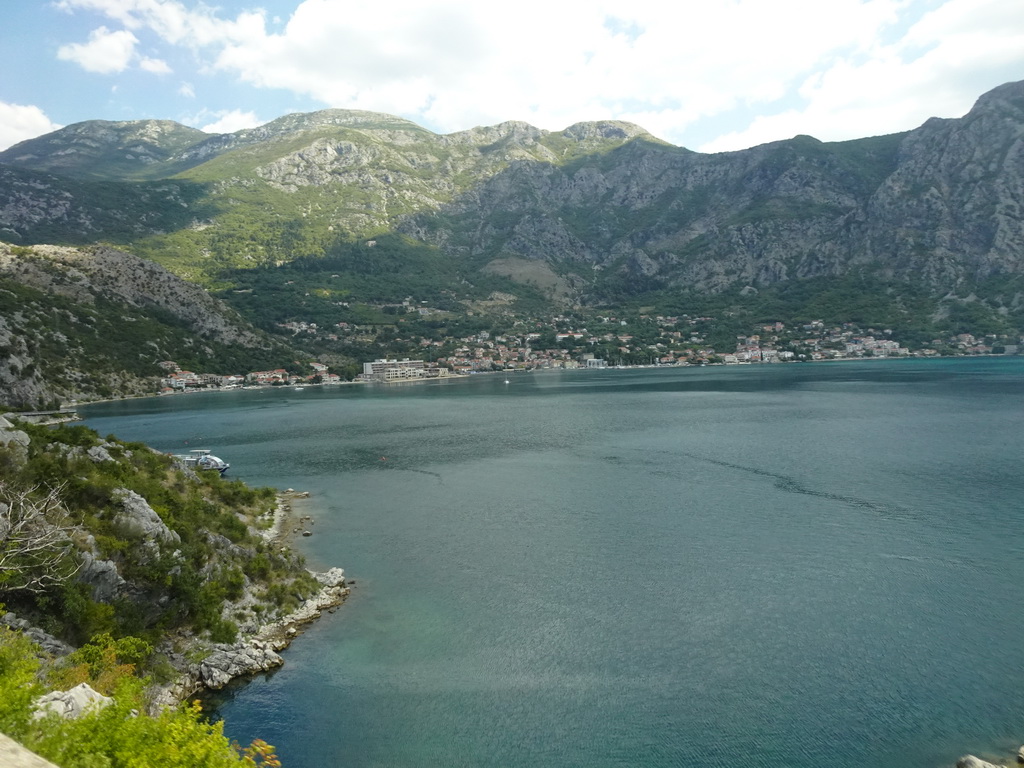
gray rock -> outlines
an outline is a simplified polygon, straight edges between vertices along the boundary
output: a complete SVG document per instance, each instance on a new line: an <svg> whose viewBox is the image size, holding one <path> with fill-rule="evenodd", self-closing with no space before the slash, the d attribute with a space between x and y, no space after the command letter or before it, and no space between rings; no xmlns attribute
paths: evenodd
<svg viewBox="0 0 1024 768"><path fill-rule="evenodd" d="M67 691L55 691L40 697L36 700L34 717L38 719L50 714L56 714L66 719L76 719L91 709L101 710L113 703L113 699L102 695L85 683L81 684Z"/></svg>
<svg viewBox="0 0 1024 768"><path fill-rule="evenodd" d="M21 631L34 642L38 644L45 653L55 656L66 656L76 649L51 635L40 628L31 626L28 621L18 618L14 613L8 613L0 617L0 623L14 629Z"/></svg>
<svg viewBox="0 0 1024 768"><path fill-rule="evenodd" d="M335 567L323 572L310 572L314 577L321 584L326 587L335 587L344 586L345 582L344 569Z"/></svg>
<svg viewBox="0 0 1024 768"><path fill-rule="evenodd" d="M83 552L81 556L82 566L77 574L77 580L92 588L92 599L99 602L111 602L120 592L127 583L121 576L115 563L110 560L101 560L97 558L90 552Z"/></svg>
<svg viewBox="0 0 1024 768"><path fill-rule="evenodd" d="M110 454L104 446L95 446L88 449L87 455L93 462L98 463L110 462L115 460Z"/></svg>
<svg viewBox="0 0 1024 768"><path fill-rule="evenodd" d="M180 544L180 536L175 532L170 530L144 498L135 492L121 488L114 491L114 499L122 505L122 509L115 515L114 523L126 537L150 541L154 540L166 544Z"/></svg>
<svg viewBox="0 0 1024 768"><path fill-rule="evenodd" d="M28 448L30 441L28 434L23 431L15 429L13 425L6 419L0 415L0 446L9 445L18 450L25 450Z"/></svg>
<svg viewBox="0 0 1024 768"><path fill-rule="evenodd" d="M285 661L267 644L259 641L251 640L232 646L222 646L204 660L200 666L200 678L208 688L217 689L224 687L230 680L240 676L264 672L282 665Z"/></svg>
<svg viewBox="0 0 1024 768"><path fill-rule="evenodd" d="M972 755L966 755L957 760L957 768L1000 768L1000 767L988 762L984 761L977 757Z"/></svg>

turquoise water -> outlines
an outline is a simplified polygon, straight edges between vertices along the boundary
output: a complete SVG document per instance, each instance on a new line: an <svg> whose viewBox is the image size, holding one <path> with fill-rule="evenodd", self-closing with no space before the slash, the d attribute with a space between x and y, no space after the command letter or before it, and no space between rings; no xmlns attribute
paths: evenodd
<svg viewBox="0 0 1024 768"><path fill-rule="evenodd" d="M309 630L286 654L286 667L232 692L219 707L230 735L245 743L258 735L277 745L287 768L390 766L941 766L966 752L1006 754L1024 740L1024 646L1020 633L1024 576L1024 359L984 359L521 374L394 387L251 391L102 404L85 411L91 427L167 451L208 446L232 464L231 475L252 482L311 491L314 536L300 542L313 566L341 565L358 582L348 604Z"/></svg>

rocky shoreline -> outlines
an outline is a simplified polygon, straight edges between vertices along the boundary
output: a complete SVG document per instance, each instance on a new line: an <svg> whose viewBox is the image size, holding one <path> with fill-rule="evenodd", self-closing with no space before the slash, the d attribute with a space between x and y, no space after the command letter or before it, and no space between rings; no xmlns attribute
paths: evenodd
<svg viewBox="0 0 1024 768"><path fill-rule="evenodd" d="M307 625L319 618L325 610L331 610L342 604L350 592L343 569L335 567L323 572L308 571L321 585L321 589L294 611L276 620L249 631L241 630L239 639L230 644L216 643L206 644L191 638L186 640L182 650L172 650L173 638L161 649L180 674L176 679L153 689L150 708L154 711L166 706L172 706L205 690L219 690L235 679L269 671L285 664L278 652L288 647ZM309 499L309 493L290 489L278 493L270 527L259 532L265 541L288 547L297 528L291 531L294 500ZM198 662L190 660L199 649L212 651Z"/></svg>
<svg viewBox="0 0 1024 768"><path fill-rule="evenodd" d="M343 569L335 567L323 572L307 571L321 585L319 590L305 600L293 611L266 623L258 623L253 614L239 628L237 639L231 643L213 643L184 632L166 636L154 650L165 658L175 673L172 679L153 685L150 690L149 711L154 714L164 707L174 706L205 690L219 690L233 680L271 670L284 664L279 652L288 647L307 625L319 618L326 609L331 611L344 602L350 592ZM258 531L264 540L287 550L294 533L310 533L294 525L297 521L312 526L312 518L306 514L296 521L292 520L294 500L308 499L310 494L289 489L278 494L269 527ZM73 652L74 648L12 613L0 614L0 624L23 632L39 645L44 653L52 657L61 657ZM226 605L224 610L230 612L252 605L253 595L246 593L240 600ZM149 510L148 504L140 497L129 499ZM146 537L156 537L161 532L146 530ZM0 417L0 431L5 427Z"/></svg>
<svg viewBox="0 0 1024 768"><path fill-rule="evenodd" d="M999 763L992 763L981 759L973 755L968 754L960 758L956 764L956 768L1004 768L1012 763L1008 759L1003 760ZM1016 764L1024 764L1024 745L1018 749L1016 756Z"/></svg>
<svg viewBox="0 0 1024 768"><path fill-rule="evenodd" d="M171 682L154 688L149 709L156 711L167 706L172 706L206 689L215 690L221 689L234 679L268 671L282 665L284 661L278 652L286 648L302 631L305 626L319 618L323 612L342 604L350 591L346 585L344 571L340 568L333 568L325 572L310 572L323 586L318 593L305 601L297 610L248 634L231 644L210 644L211 653L199 661L190 661L190 647L182 651L168 653L171 663L182 673Z"/></svg>

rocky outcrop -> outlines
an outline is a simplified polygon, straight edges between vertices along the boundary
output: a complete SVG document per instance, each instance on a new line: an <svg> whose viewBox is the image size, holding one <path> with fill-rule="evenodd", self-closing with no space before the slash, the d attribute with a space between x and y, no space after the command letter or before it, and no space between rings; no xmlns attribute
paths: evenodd
<svg viewBox="0 0 1024 768"><path fill-rule="evenodd" d="M175 545L180 543L180 536L169 528L141 495L128 489L120 488L114 491L113 498L121 505L121 509L114 515L114 524L121 535L128 539L145 542L156 541L166 545Z"/></svg>
<svg viewBox="0 0 1024 768"><path fill-rule="evenodd" d="M284 661L269 643L256 640L250 640L244 643L225 647L219 647L203 661L199 668L200 680L205 687L216 690L222 688L235 678L267 671L282 665Z"/></svg>
<svg viewBox="0 0 1024 768"><path fill-rule="evenodd" d="M957 768L1000 768L1000 767L992 763L982 760L974 755L964 755L957 762Z"/></svg>
<svg viewBox="0 0 1024 768"><path fill-rule="evenodd" d="M97 692L84 682L66 691L53 691L38 698L35 703L36 717L44 717L50 714L55 714L66 719L76 719L87 712L102 709L112 704L114 700Z"/></svg>
<svg viewBox="0 0 1024 768"><path fill-rule="evenodd" d="M0 617L0 624L22 632L30 639L41 647L43 652L52 656L66 656L75 650L73 647L54 637L40 628L32 626L27 620L18 618L15 614L9 612Z"/></svg>
<svg viewBox="0 0 1024 768"><path fill-rule="evenodd" d="M108 559L101 559L92 551L84 551L79 554L81 565L76 575L76 580L88 586L91 590L92 599L99 602L110 603L125 590L128 585L126 581L120 574L116 563ZM94 540L91 545L95 547Z"/></svg>
<svg viewBox="0 0 1024 768"><path fill-rule="evenodd" d="M86 452L87 456L95 463L101 463L114 461L114 459L106 448L101 445L90 447Z"/></svg>
<svg viewBox="0 0 1024 768"><path fill-rule="evenodd" d="M0 446L5 446L19 452L24 452L28 448L30 441L28 434L23 431L17 429L4 417L0 415Z"/></svg>
<svg viewBox="0 0 1024 768"><path fill-rule="evenodd" d="M198 664L189 663L184 654L170 654L182 669L179 678L167 685L157 688L152 695L153 710L176 703L204 688L220 689L234 679L268 671L284 664L284 659L277 653L289 645L301 632L303 627L321 616L323 611L341 604L350 592L345 583L344 569L333 568L328 571L313 574L323 587L318 593L305 601L297 610L271 623L264 625L232 644L214 644L209 654Z"/></svg>

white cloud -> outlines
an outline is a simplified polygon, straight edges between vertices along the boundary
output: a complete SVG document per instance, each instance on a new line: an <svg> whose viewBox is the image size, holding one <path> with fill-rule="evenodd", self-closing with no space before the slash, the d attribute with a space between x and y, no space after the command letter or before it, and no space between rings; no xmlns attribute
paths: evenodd
<svg viewBox="0 0 1024 768"><path fill-rule="evenodd" d="M195 92L194 88L191 83L186 82L182 82L178 89L178 94L187 98L195 98Z"/></svg>
<svg viewBox="0 0 1024 768"><path fill-rule="evenodd" d="M248 128L259 126L265 122L257 117L253 112L235 109L228 111L206 112L202 113L188 123L193 125L206 123L199 126L202 131L209 133L231 133ZM212 117L217 118L210 122L205 122Z"/></svg>
<svg viewBox="0 0 1024 768"><path fill-rule="evenodd" d="M807 78L797 92L803 101L801 106L755 117L744 130L730 132L700 147L704 151L724 151L791 137L799 132L828 140L842 140L901 131L916 127L932 116L957 117L967 112L980 94L1002 81L998 73L1005 72L1005 80L1015 79L1024 69L1024 19L1015 0L951 0L917 20L900 40L874 48L868 58L840 57L824 69Z"/></svg>
<svg viewBox="0 0 1024 768"><path fill-rule="evenodd" d="M4 150L22 141L36 137L56 130L62 126L52 122L39 107L31 105L19 105L0 102L0 150Z"/></svg>
<svg viewBox="0 0 1024 768"><path fill-rule="evenodd" d="M253 25L262 26L264 15L259 11L241 13L235 21L218 18L216 9L199 3L191 9L177 0L58 0L57 7L70 12L82 10L98 13L118 22L129 30L150 30L167 42L192 47L219 45L242 38L253 29Z"/></svg>
<svg viewBox="0 0 1024 768"><path fill-rule="evenodd" d="M544 3L526 0L513 13L492 4L402 0L387 4L353 4L327 0L307 0L299 5L280 34L254 24L248 35L221 46L215 65L254 85L296 91L329 104L418 115L445 131L514 118L557 129L577 120L632 114L671 116L674 125L658 121L675 133L687 124L741 104L759 104L779 99L824 59L840 51L858 51L895 18L896 0L836 0L827 4L809 0L790 0L768 4L754 0L668 6L644 0L624 8L609 1Z"/></svg>
<svg viewBox="0 0 1024 768"><path fill-rule="evenodd" d="M168 74L172 72L170 66L163 60L146 57L140 57L139 66L142 70L157 74Z"/></svg>
<svg viewBox="0 0 1024 768"><path fill-rule="evenodd" d="M192 48L210 72L226 73L249 85L299 94L326 105L398 113L445 132L517 118L551 130L579 121L606 118L630 119L676 144L712 121L723 135L706 141L704 149L721 150L807 133L831 140L912 128L930 114L961 114L1000 72L1024 72L1024 19L1017 0L835 0L710 0L666 5L659 0L634 0L627 5L611 0L521 0L511 12L507 6L470 0L393 0L389 3L358 3L347 0L302 0L282 26L256 10L222 18L210 5L187 6L179 0L59 0L63 9L95 11L124 26L124 34L152 32L166 44Z"/></svg>
<svg viewBox="0 0 1024 768"><path fill-rule="evenodd" d="M126 30L111 31L105 27L100 27L91 32L87 43L74 43L62 46L58 50L57 55L60 60L72 61L88 71L105 74L121 72L128 68L135 55L135 47L138 41L134 34Z"/></svg>

